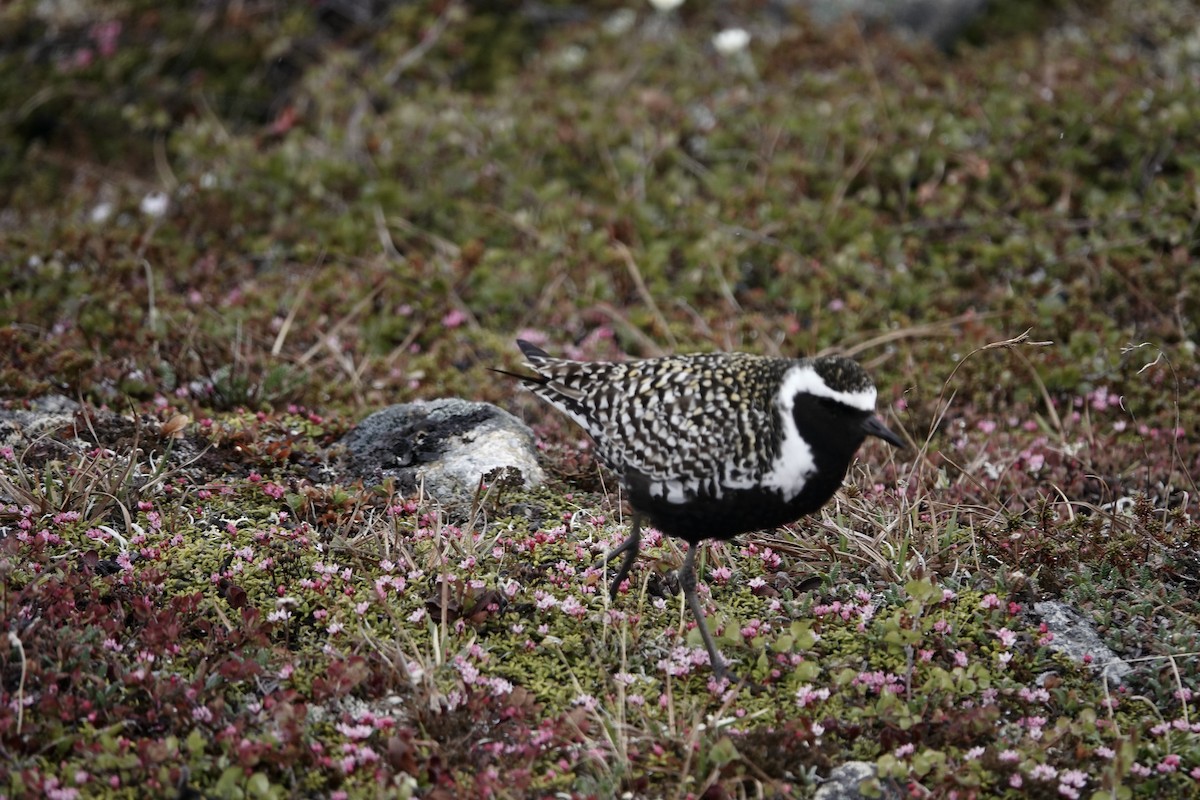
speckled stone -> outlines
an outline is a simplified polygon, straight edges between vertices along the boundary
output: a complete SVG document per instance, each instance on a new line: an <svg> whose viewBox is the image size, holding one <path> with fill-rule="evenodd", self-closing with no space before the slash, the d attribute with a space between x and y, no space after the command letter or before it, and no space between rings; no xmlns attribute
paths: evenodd
<svg viewBox="0 0 1200 800"><path fill-rule="evenodd" d="M465 506L474 498L482 477L497 469L512 468L518 471L525 486L536 486L544 480L544 474L537 462L532 431L513 415L491 404L451 398L394 405L370 415L340 441L349 453L351 472L376 483L393 477L402 491L414 492L421 488L428 495L447 506Z"/></svg>

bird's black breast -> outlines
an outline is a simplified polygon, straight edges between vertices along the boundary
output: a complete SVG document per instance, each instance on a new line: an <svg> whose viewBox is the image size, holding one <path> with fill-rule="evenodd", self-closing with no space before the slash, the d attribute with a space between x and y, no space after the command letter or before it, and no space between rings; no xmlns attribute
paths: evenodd
<svg viewBox="0 0 1200 800"><path fill-rule="evenodd" d="M789 523L820 508L840 487L849 462L838 471L820 469L806 482L804 488L790 500L785 500L779 491L761 488L726 490L719 496L702 496L672 503L651 493L648 481L639 475L626 476L630 502L634 509L645 515L657 529L669 535L681 538L694 544L705 539L729 539L741 533L772 528Z"/></svg>
<svg viewBox="0 0 1200 800"><path fill-rule="evenodd" d="M787 500L781 491L768 487L724 488L714 485L678 502L671 502L652 491L652 481L636 471L627 471L623 476L632 506L647 517L661 532L695 543L705 539L728 539L742 533L777 527L816 511L828 501L841 485L854 455L865 438L861 426L861 414L845 412L844 407L834 407L809 394L796 397L793 410L798 430L812 451L814 467L799 492Z"/></svg>

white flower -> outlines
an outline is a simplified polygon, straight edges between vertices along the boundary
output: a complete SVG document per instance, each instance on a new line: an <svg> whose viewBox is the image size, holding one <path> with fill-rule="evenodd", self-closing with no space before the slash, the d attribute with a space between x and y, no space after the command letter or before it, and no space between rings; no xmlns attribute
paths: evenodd
<svg viewBox="0 0 1200 800"><path fill-rule="evenodd" d="M603 25L604 33L612 37L620 37L630 32L633 28L637 19L637 13L631 9L623 8L612 13Z"/></svg>
<svg viewBox="0 0 1200 800"><path fill-rule="evenodd" d="M663 12L668 12L682 5L683 0L650 0L651 5L658 11Z"/></svg>
<svg viewBox="0 0 1200 800"><path fill-rule="evenodd" d="M96 205L91 212L90 217L91 221L96 224L101 224L108 221L111 217L114 210L113 203L105 201Z"/></svg>
<svg viewBox="0 0 1200 800"><path fill-rule="evenodd" d="M714 48L722 55L726 56L735 54L745 49L750 42L751 36L749 32L741 28L729 28L721 31L715 35L712 40Z"/></svg>
<svg viewBox="0 0 1200 800"><path fill-rule="evenodd" d="M143 214L153 217L161 217L166 213L169 203L168 197L165 192L157 191L152 191L144 196L140 203L140 209Z"/></svg>

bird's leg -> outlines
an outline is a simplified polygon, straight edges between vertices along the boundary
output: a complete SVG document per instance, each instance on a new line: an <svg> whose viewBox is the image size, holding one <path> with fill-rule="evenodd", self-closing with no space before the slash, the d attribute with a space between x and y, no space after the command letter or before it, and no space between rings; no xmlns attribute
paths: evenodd
<svg viewBox="0 0 1200 800"><path fill-rule="evenodd" d="M605 565L623 553L624 558L611 584L609 593L611 600L615 600L620 585L628 575L638 555L640 546L640 527L641 519L639 514L634 512L631 533L621 545L606 556Z"/></svg>
<svg viewBox="0 0 1200 800"><path fill-rule="evenodd" d="M707 627L704 612L699 602L696 592L697 582L694 565L698 544L689 544L689 548L679 573L680 584L692 614L695 619L710 658L711 665L715 678L719 680L726 676L726 666Z"/></svg>

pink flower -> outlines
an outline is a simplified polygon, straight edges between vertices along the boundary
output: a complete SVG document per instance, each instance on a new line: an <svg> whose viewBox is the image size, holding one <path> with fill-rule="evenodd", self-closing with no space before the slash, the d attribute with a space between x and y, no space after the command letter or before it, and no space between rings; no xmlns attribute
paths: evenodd
<svg viewBox="0 0 1200 800"><path fill-rule="evenodd" d="M598 700L591 694L584 693L572 699L572 705L582 707L586 710L591 711L598 707Z"/></svg>
<svg viewBox="0 0 1200 800"><path fill-rule="evenodd" d="M122 29L122 23L116 20L94 24L89 32L90 37L96 44L101 56L106 58L114 55L117 48L117 41Z"/></svg>
<svg viewBox="0 0 1200 800"><path fill-rule="evenodd" d="M830 690L826 686L816 690L809 684L804 684L799 687L795 693L797 705L803 708L818 702L826 700L830 695Z"/></svg>
<svg viewBox="0 0 1200 800"><path fill-rule="evenodd" d="M1065 771L1059 775L1060 784L1082 789L1087 783L1087 775L1082 770L1075 769Z"/></svg>
<svg viewBox="0 0 1200 800"><path fill-rule="evenodd" d="M444 315L441 321L444 327L452 329L461 326L467 319L466 314L458 309L452 309Z"/></svg>
<svg viewBox="0 0 1200 800"><path fill-rule="evenodd" d="M563 613L578 619L586 615L586 609L574 595L569 595L561 602L560 607Z"/></svg>
<svg viewBox="0 0 1200 800"><path fill-rule="evenodd" d="M44 789L46 797L52 800L76 800L80 795L79 790L73 787L63 787L59 785L58 779L52 777L47 779Z"/></svg>
<svg viewBox="0 0 1200 800"><path fill-rule="evenodd" d="M1164 774L1176 772L1179 769L1181 762L1180 756L1176 754L1169 754L1156 766L1157 771Z"/></svg>
<svg viewBox="0 0 1200 800"><path fill-rule="evenodd" d="M1053 766L1046 764L1039 764L1032 769L1029 774L1031 778L1039 780L1053 780L1057 775L1057 771Z"/></svg>

